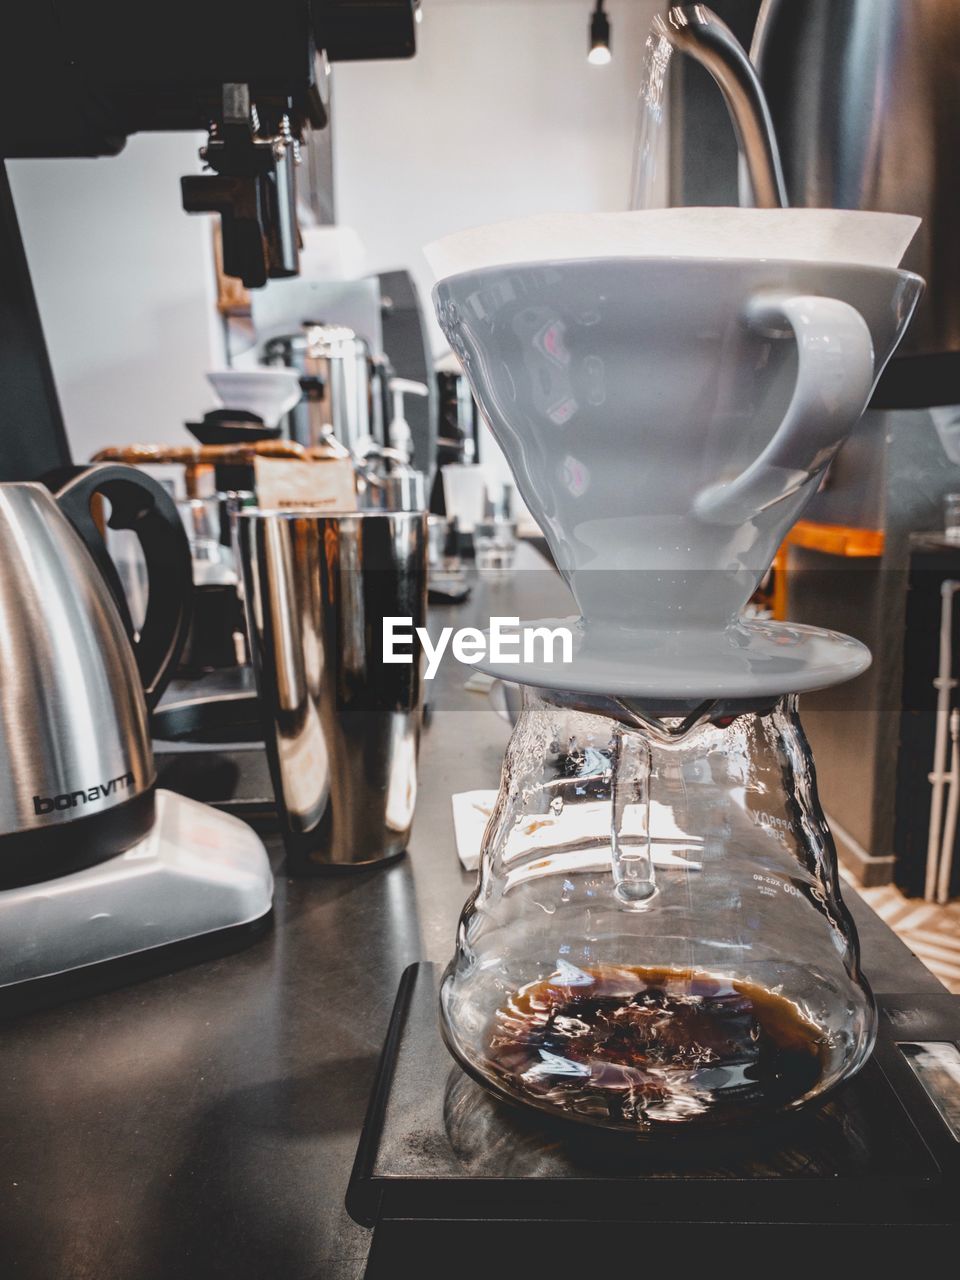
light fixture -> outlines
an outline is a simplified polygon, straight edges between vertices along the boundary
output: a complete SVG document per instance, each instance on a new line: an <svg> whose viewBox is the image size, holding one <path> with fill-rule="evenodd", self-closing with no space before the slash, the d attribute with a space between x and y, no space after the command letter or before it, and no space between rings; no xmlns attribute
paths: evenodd
<svg viewBox="0 0 960 1280"><path fill-rule="evenodd" d="M588 62L595 66L607 65L611 60L611 31L609 19L603 8L603 0L597 0L596 7L591 17L589 31L589 43Z"/></svg>

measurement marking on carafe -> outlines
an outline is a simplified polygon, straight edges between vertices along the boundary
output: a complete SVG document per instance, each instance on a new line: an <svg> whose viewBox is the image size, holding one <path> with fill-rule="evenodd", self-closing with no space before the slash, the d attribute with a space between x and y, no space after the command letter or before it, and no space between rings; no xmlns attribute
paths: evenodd
<svg viewBox="0 0 960 1280"><path fill-rule="evenodd" d="M792 884L775 877L762 875L754 873L752 879L757 885L759 891L767 896L775 896L776 892L780 891L789 896L800 898L802 895L800 890Z"/></svg>
<svg viewBox="0 0 960 1280"><path fill-rule="evenodd" d="M794 824L788 819L762 811L753 811L751 815L754 826L761 828L782 843L786 844L791 836L795 835Z"/></svg>

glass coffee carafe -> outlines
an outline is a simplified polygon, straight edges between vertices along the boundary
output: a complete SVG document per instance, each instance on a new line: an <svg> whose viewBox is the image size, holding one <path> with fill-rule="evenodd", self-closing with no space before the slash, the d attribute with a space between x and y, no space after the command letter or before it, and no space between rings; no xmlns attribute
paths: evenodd
<svg viewBox="0 0 960 1280"><path fill-rule="evenodd" d="M485 834L478 883L461 916L455 954L441 982L441 1024L448 1047L468 1072L499 1095L568 1119L642 1135L710 1129L801 1107L860 1069L873 1047L876 1009L860 968L856 932L840 898L834 846L819 804L811 755L797 715L797 695L850 679L870 663L865 647L847 637L809 627L744 618L744 607L865 405L913 310L923 282L900 270L815 259L655 257L655 248L589 258L575 245L599 243L597 223L571 218L565 255L517 262L502 231L502 260L444 276L434 293L438 317L580 610L569 663L480 661L481 670L525 685L523 709L507 751L499 795ZM775 211L741 210L744 229L770 227ZM467 232L456 246L489 256L491 237ZM631 244L643 243L643 213L630 216ZM792 210L793 227L819 213ZM522 227L516 244L536 243Z"/></svg>
<svg viewBox="0 0 960 1280"><path fill-rule="evenodd" d="M486 833L479 882L461 917L456 957L442 984L442 1021L448 1045L472 1074L501 1094L578 1119L644 1133L694 1120L717 1124L797 1105L817 1096L862 1065L873 1043L876 1013L860 969L856 934L839 895L834 847L818 803L811 757L791 698L711 704L654 718L627 703L527 689L522 713L508 748L499 798Z"/></svg>

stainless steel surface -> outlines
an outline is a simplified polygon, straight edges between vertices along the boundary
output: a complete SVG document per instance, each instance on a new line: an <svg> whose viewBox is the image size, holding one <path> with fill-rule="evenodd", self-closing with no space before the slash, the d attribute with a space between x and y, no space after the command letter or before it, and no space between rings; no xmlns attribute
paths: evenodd
<svg viewBox="0 0 960 1280"><path fill-rule="evenodd" d="M269 366L282 365L298 369L304 379L317 379L312 386L307 386L302 400L287 414L285 435L308 448L322 443L326 432L331 430L336 439L354 454L359 454L370 440L375 415L373 409L373 367L368 344L349 327L338 325L306 324L299 333L272 337L264 346L263 361Z"/></svg>
<svg viewBox="0 0 960 1280"><path fill-rule="evenodd" d="M382 480L382 493L384 509L388 511L427 511L426 476L421 472L408 467L402 467L387 473Z"/></svg>
<svg viewBox="0 0 960 1280"><path fill-rule="evenodd" d="M246 924L261 918L271 909L273 879L269 860L262 841L246 823L182 796L158 790L156 822L147 837L116 857L58 879L53 893L48 881L0 891L0 933L5 941L0 953L0 990L14 984L41 979Z"/></svg>
<svg viewBox="0 0 960 1280"><path fill-rule="evenodd" d="M252 510L240 513L236 524L253 664L281 824L289 855L302 868L365 865L398 855L406 848L415 809L422 689L418 642L414 642L410 665L383 662L383 618L411 618L413 627L426 625L427 515L413 512L322 515Z"/></svg>
<svg viewBox="0 0 960 1280"><path fill-rule="evenodd" d="M392 447L371 443L357 462L358 491L361 510L405 511L427 511L427 476L410 465L406 452Z"/></svg>
<svg viewBox="0 0 960 1280"><path fill-rule="evenodd" d="M899 354L960 351L960 239L955 232L960 203L960 9L955 0L764 0L751 50L767 99L779 146L790 204L861 209L917 214L924 220L903 265L925 277L928 289Z"/></svg>
<svg viewBox="0 0 960 1280"><path fill-rule="evenodd" d="M655 29L676 48L691 56L710 72L722 92L729 111L749 178L754 204L762 208L786 207L788 200L773 125L758 77L742 46L724 22L707 7L701 4L673 5L666 18L656 18Z"/></svg>
<svg viewBox="0 0 960 1280"><path fill-rule="evenodd" d="M276 279L298 274L300 265L300 231L297 213L298 186L297 173L300 162L299 144L292 136L289 117L285 114L281 120L279 133L272 143L275 166L275 179L271 189L272 216L268 220L268 274Z"/></svg>
<svg viewBox="0 0 960 1280"><path fill-rule="evenodd" d="M143 691L134 656L109 589L83 544L47 490L38 484L0 484L0 640L0 834L47 828L113 808L151 787L155 777Z"/></svg>

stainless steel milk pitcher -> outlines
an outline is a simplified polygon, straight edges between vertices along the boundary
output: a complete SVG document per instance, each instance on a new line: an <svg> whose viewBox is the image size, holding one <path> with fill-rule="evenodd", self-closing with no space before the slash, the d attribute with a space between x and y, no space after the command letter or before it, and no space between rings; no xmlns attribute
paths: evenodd
<svg viewBox="0 0 960 1280"><path fill-rule="evenodd" d="M383 663L383 618L409 617L413 629L426 623L427 557L426 515L419 512L371 512L320 515L305 511L264 511L253 509L239 513L236 525L252 657L279 817L291 868L303 871L369 866L401 854L407 845L415 809L422 691L418 641L414 640L411 664Z"/></svg>

